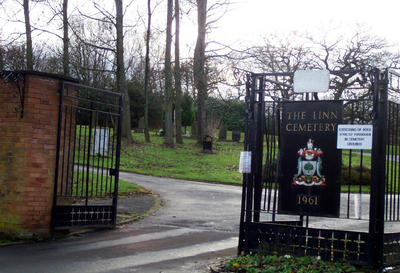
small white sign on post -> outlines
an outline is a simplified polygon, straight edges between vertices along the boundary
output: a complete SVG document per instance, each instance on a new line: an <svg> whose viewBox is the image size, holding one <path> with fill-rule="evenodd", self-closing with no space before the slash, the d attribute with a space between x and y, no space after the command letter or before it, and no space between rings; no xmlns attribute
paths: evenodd
<svg viewBox="0 0 400 273"><path fill-rule="evenodd" d="M251 151L242 151L240 155L239 168L239 172L242 173L251 173Z"/></svg>
<svg viewBox="0 0 400 273"><path fill-rule="evenodd" d="M319 92L327 92L329 89L330 73L326 70L298 70L294 72L293 87L295 93Z"/></svg>
<svg viewBox="0 0 400 273"><path fill-rule="evenodd" d="M337 148L340 149L368 149L368 150L372 148L372 144L373 126L371 125L359 125L339 124L337 132Z"/></svg>

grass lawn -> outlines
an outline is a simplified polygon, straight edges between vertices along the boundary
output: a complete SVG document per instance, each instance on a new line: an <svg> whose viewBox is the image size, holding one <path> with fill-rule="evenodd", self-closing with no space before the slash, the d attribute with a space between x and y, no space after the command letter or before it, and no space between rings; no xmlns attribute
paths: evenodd
<svg viewBox="0 0 400 273"><path fill-rule="evenodd" d="M214 154L202 153L202 147L197 145L195 140L184 138L184 144L176 144L174 148L164 147L163 142L164 138L156 136L152 136L151 143L145 143L144 134L134 134L135 144L130 146L122 145L121 154L120 169L148 175L178 178L192 180L241 184L242 176L238 171L239 155L243 148L243 143L225 142L214 141L213 146Z"/></svg>
<svg viewBox="0 0 400 273"><path fill-rule="evenodd" d="M100 178L100 175L89 173L89 177L88 190L89 196L98 196L99 198L104 197L111 196L114 191L114 178L103 178L103 182ZM123 197L141 194L149 193L149 191L143 188L138 185L119 179L118 184L118 196ZM75 171L74 174L75 180L74 178L73 196L79 196L80 194L85 197L86 187L86 172L79 171ZM79 183L76 181L79 180Z"/></svg>
<svg viewBox="0 0 400 273"><path fill-rule="evenodd" d="M175 144L174 148L163 146L164 138L158 136L153 132L151 138L151 143L146 143L144 139L144 135L140 133L133 133L135 143L129 146L122 143L120 166L120 170L155 176L201 181L235 184L240 185L242 182L242 175L238 172L238 168L240 152L243 150L243 143L229 142L221 142L214 140L213 145L213 154L203 153L201 145L196 144L196 140L188 138L184 138L184 144ZM365 181L369 182L369 172L371 161L370 151L364 151L361 162L361 152L355 149L352 154L351 165L354 169L351 177L357 180L361 170L364 176L365 184L361 187L361 192L370 192L369 186L366 186ZM96 157L91 157L90 165L97 166L97 165L106 167L111 166L113 161L112 157L100 159ZM342 158L343 170L343 175L348 177L349 157L349 151L344 149ZM85 152L77 152L75 162L83 163L87 161ZM400 148L391 146L390 145L388 153L392 153L397 154ZM355 185L350 185L350 192L359 192L360 187ZM342 182L342 191L346 193L349 187ZM226 138L231 139L231 131ZM389 172L389 176L391 176L392 171L390 167ZM244 138L243 132L241 138L242 142ZM363 165L363 171L359 166ZM398 190L396 185L395 191Z"/></svg>
<svg viewBox="0 0 400 273"><path fill-rule="evenodd" d="M183 179L235 184L241 185L242 181L242 175L238 172L238 168L240 153L243 149L243 143L213 141L213 148L214 154L202 153L202 147L196 144L196 140L185 138L183 144L175 144L175 148L170 148L163 145L163 137L151 136L151 143L146 143L143 134L134 133L135 144L130 146L122 145L120 169L137 173L156 176L178 178ZM353 153L352 158L352 166L360 166L360 157L359 153ZM367 167L370 162L370 155L363 155L363 165ZM343 152L343 164L348 166L348 151ZM350 192L357 192L360 190L359 186L351 185ZM362 192L369 192L369 186L362 186ZM342 191L346 193L349 187L346 185L342 185Z"/></svg>

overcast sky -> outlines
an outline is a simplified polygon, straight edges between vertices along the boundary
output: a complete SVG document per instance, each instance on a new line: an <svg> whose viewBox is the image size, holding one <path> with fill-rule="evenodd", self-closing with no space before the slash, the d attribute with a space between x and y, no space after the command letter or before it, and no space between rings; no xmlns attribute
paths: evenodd
<svg viewBox="0 0 400 273"><path fill-rule="evenodd" d="M332 39L336 39L341 35L354 33L357 24L362 25L372 33L386 39L391 43L397 45L396 50L400 49L400 33L399 29L400 23L400 0L336 0L332 1L320 0L232 0L227 12L216 24L217 28L209 35L209 39L237 47L241 45L252 45L260 41L262 36L271 33L286 35L292 31L305 32L314 35L320 35L328 32ZM187 44L186 54L194 48L196 37L196 13L193 9L190 19L185 19L182 23L181 37L183 50ZM134 0L125 16L125 22L137 22L138 14L146 14L146 0ZM153 4L157 1L161 2L154 15L153 24L161 30L164 26L165 18L166 0L152 0ZM15 31L17 27L24 32L23 25L13 23L3 29L3 39L7 37L7 32ZM78 6L88 12L88 1L82 0L71 0L70 7ZM35 14L41 16L42 10L32 4ZM102 5L110 4L113 9L113 0L102 0ZM11 3L16 0L8 0L7 7L12 8ZM14 10L21 10L19 5L16 9L14 4ZM23 14L19 13L19 17L23 20ZM208 0L210 4L216 0ZM124 0L125 4L131 1Z"/></svg>
<svg viewBox="0 0 400 273"><path fill-rule="evenodd" d="M392 43L400 44L400 1L396 0L336 0L332 1L322 0L232 0L233 3L229 9L228 13L218 22L219 28L214 31L211 37L224 42L245 41L249 43L254 42L267 33L281 33L286 34L292 31L306 31L310 33L319 33L329 31L336 37L342 34L350 33L355 30L357 24L363 25L374 34L386 39ZM184 33L191 34L195 26L185 25L189 30Z"/></svg>

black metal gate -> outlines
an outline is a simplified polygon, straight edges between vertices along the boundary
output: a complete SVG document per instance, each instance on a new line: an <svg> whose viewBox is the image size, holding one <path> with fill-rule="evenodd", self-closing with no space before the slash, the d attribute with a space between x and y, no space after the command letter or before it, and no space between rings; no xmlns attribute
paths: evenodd
<svg viewBox="0 0 400 273"><path fill-rule="evenodd" d="M343 99L343 124L373 124L373 142L371 151L351 149L342 151L342 184L340 218L327 218L304 215L283 215L278 213L279 186L277 182L277 171L280 149L280 123L282 119L282 99L276 99L275 94L282 88L290 89L294 73L246 73L246 127L244 149L252 152L251 173L243 175L243 189L238 253L248 253L262 251L270 253L319 256L323 259L332 261L343 260L366 265L376 268L386 265L400 263L400 189L399 185L400 175L400 130L399 115L400 75L388 70L382 71L375 68L363 71L357 71L356 75L365 80L364 85L357 88L366 91L361 98ZM292 100L316 100L312 94L294 95ZM354 75L354 71L338 71L334 73L350 73ZM358 90L353 90L356 95Z"/></svg>
<svg viewBox="0 0 400 273"><path fill-rule="evenodd" d="M87 226L96 227L113 227L116 223L119 169L121 138L122 98L121 94L105 90L93 88L69 82L63 82L60 92L56 170L55 175L54 204L53 208L52 225L53 229L58 228L67 228Z"/></svg>

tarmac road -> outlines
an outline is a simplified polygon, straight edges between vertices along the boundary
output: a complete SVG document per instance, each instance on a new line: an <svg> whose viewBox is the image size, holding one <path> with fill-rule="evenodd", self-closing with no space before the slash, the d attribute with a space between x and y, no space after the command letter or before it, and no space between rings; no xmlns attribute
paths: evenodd
<svg viewBox="0 0 400 273"><path fill-rule="evenodd" d="M136 183L160 195L163 204L156 212L142 220L115 230L107 230L75 236L62 240L31 244L9 246L0 248L0 272L11 273L82 272L130 272L153 273L207 272L207 264L217 261L216 257L233 256L236 252L240 211L241 187L145 176L127 173L119 173L122 179Z"/></svg>
<svg viewBox="0 0 400 273"><path fill-rule="evenodd" d="M165 178L161 178L121 172L120 177L125 180L141 185L159 195L162 201L160 208L147 217L139 221L114 230L107 230L74 236L63 240L48 242L11 246L0 248L0 272L9 273L18 272L31 273L101 272L180 273L194 272L201 273L208 272L207 265L217 261L217 257L235 256L238 238L241 192L241 187L236 186L196 182ZM350 213L352 218L356 218L356 214L361 215L362 220L310 217L310 227L321 227L330 229L367 230L368 226L369 195L365 194L360 198L352 193L350 202L351 206ZM400 231L399 222L385 224L386 231ZM347 201L347 194L341 194L341 215L345 214ZM129 202L120 200L121 207L129 210ZM278 219L293 218L293 216L278 216ZM262 220L269 220L267 216L263 215ZM361 213L358 212L361 205ZM361 199L361 203L356 202Z"/></svg>

